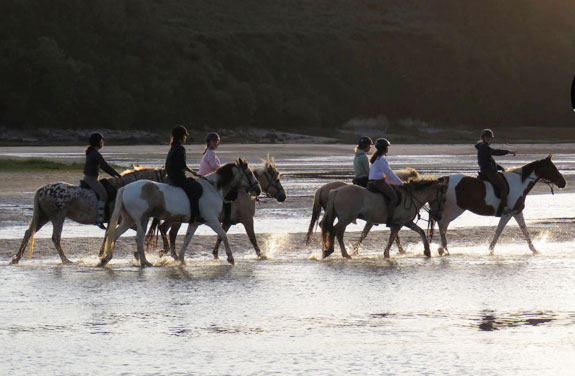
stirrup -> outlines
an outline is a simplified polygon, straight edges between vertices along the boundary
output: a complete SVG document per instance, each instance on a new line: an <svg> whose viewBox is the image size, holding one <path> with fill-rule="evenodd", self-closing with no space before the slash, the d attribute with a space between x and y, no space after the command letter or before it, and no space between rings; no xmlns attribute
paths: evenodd
<svg viewBox="0 0 575 376"><path fill-rule="evenodd" d="M103 222L97 222L95 225L98 227L103 230L107 230L107 229Z"/></svg>

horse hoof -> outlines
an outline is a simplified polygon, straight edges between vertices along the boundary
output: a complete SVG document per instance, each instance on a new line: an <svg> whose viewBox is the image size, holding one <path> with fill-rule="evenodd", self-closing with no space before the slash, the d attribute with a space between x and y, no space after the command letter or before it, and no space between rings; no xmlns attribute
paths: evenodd
<svg viewBox="0 0 575 376"><path fill-rule="evenodd" d="M134 256L137 261L140 261L140 257L138 252L134 252Z"/></svg>
<svg viewBox="0 0 575 376"><path fill-rule="evenodd" d="M9 265L15 265L19 264L19 259L13 258L9 263Z"/></svg>
<svg viewBox="0 0 575 376"><path fill-rule="evenodd" d="M402 249L398 249L398 253L401 254L406 254L407 252L405 249L401 248Z"/></svg>
<svg viewBox="0 0 575 376"><path fill-rule="evenodd" d="M424 254L426 257L431 257L431 253L430 250L426 250L425 249Z"/></svg>
<svg viewBox="0 0 575 376"><path fill-rule="evenodd" d="M104 267L108 262L108 260L102 259L100 259L100 262L95 266L100 267Z"/></svg>
<svg viewBox="0 0 575 376"><path fill-rule="evenodd" d="M269 258L264 254L259 254L258 257L259 260L266 260Z"/></svg>
<svg viewBox="0 0 575 376"><path fill-rule="evenodd" d="M141 263L141 267L151 267L154 265L149 262L145 261L146 262Z"/></svg>
<svg viewBox="0 0 575 376"><path fill-rule="evenodd" d="M438 250L438 254L441 256L445 255L444 254L444 252L443 248L439 248Z"/></svg>
<svg viewBox="0 0 575 376"><path fill-rule="evenodd" d="M167 254L167 250L165 249L161 249L159 252L159 257L163 257Z"/></svg>
<svg viewBox="0 0 575 376"><path fill-rule="evenodd" d="M235 263L235 262L233 257L229 257L227 260L229 264L234 265Z"/></svg>
<svg viewBox="0 0 575 376"><path fill-rule="evenodd" d="M214 253L213 255L214 259L217 259L215 260L219 259L219 255Z"/></svg>
<svg viewBox="0 0 575 376"><path fill-rule="evenodd" d="M344 258L348 259L352 259L352 258L348 253L347 255L343 255Z"/></svg>
<svg viewBox="0 0 575 376"><path fill-rule="evenodd" d="M329 250L327 251L323 251L322 255L322 259L323 257L324 259L330 256L333 252L333 250Z"/></svg>
<svg viewBox="0 0 575 376"><path fill-rule="evenodd" d="M69 265L74 263L68 259L64 259L63 261L62 259L62 264L65 265Z"/></svg>

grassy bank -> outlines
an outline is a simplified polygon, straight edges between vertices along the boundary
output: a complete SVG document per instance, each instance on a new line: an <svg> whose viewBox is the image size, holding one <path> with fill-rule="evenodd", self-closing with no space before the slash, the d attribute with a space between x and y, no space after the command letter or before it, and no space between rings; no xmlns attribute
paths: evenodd
<svg viewBox="0 0 575 376"><path fill-rule="evenodd" d="M6 158L0 158L0 171L9 172L19 172L42 171L82 171L83 167L83 163L74 162L72 163L65 163L53 161L41 158L28 158L24 159ZM125 169L124 167L116 165L112 165L116 170L121 171Z"/></svg>

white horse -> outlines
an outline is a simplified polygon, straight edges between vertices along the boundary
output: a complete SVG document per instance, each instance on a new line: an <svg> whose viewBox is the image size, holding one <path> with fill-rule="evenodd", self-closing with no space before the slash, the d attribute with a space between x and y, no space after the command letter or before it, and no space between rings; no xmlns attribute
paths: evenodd
<svg viewBox="0 0 575 376"><path fill-rule="evenodd" d="M500 198L496 196L492 184L476 178L457 174L444 177L449 179L446 202L443 212L442 219L438 221L442 244L439 250L439 255L449 254L446 235L449 223L468 210L476 214L487 216L501 216ZM504 172L503 175L509 185L508 204L516 211L515 215L502 215L489 248L491 254L493 254L496 243L501 233L512 216L514 217L524 235L533 254L537 253L529 235L522 212L525 204L525 198L537 182L541 180L550 184L556 184L560 189L566 186L565 180L552 161L552 154L546 158L532 162L522 167Z"/></svg>
<svg viewBox="0 0 575 376"><path fill-rule="evenodd" d="M145 259L144 244L146 229L150 217L176 222L188 222L190 217L190 208L189 199L181 188L150 181L139 181L121 188L118 193L114 210L106 236L105 242L105 252L101 259L99 266L105 265L112 259L115 242L126 230L135 224L137 228L136 240L137 244L139 259L142 266L148 266L152 265ZM234 264L234 259L229 245L227 236L220 223L218 217L221 211L224 197L234 188L241 188L256 196L262 192L257 180L244 159L239 159L234 163L228 163L199 181L203 189L203 193L199 201L201 219L223 239L227 255L227 260L230 264ZM178 255L180 262L184 265L184 258L187 247L196 230L201 223L197 221L189 224L182 247ZM121 215L122 220L119 226L117 225Z"/></svg>

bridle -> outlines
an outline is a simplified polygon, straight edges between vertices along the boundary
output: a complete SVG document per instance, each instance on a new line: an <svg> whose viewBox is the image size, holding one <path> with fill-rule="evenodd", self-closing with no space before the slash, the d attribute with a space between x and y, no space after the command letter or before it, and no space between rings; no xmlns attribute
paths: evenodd
<svg viewBox="0 0 575 376"><path fill-rule="evenodd" d="M277 184L280 182L276 179L272 179L270 175L267 170L266 168L263 172L263 173L266 178L267 182L267 186L266 187L262 187L262 191L266 193L267 196L273 198L282 191L283 191L283 187ZM272 196L270 195L269 190L270 186L276 189L276 193Z"/></svg>
<svg viewBox="0 0 575 376"><path fill-rule="evenodd" d="M433 218L431 205L429 209L425 207L425 203L414 196L413 192L409 190L405 190L406 193L410 200L411 205L409 207L407 204L407 199L404 204L404 209L408 210L412 207L416 208L416 203L428 213L429 219L426 221L430 222ZM445 186L440 189L436 191L436 197L432 201L439 200L440 204L438 211L441 212L443 209L446 193L447 187ZM417 221L421 220L421 216L418 210L417 214L418 218Z"/></svg>
<svg viewBox="0 0 575 376"><path fill-rule="evenodd" d="M536 175L536 178L531 178L533 177L528 176L525 178L534 181L534 184L538 183L540 181L546 184L549 188L552 194L553 195L554 195L554 191L553 184L554 184L551 180L544 178L540 177ZM523 175L519 172L515 171L508 171L519 175Z"/></svg>
<svg viewBox="0 0 575 376"><path fill-rule="evenodd" d="M240 183L242 178L244 177L246 178L248 183L251 181L250 176L248 173L247 168L245 165L242 165L238 167L240 167L243 173L243 177L241 177L240 182L236 183L238 184ZM248 187L247 192L250 193L253 189L259 185L259 183L256 178L255 181ZM252 175L253 177L253 172Z"/></svg>

